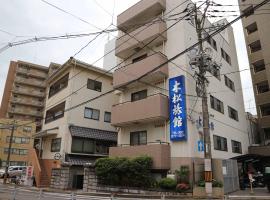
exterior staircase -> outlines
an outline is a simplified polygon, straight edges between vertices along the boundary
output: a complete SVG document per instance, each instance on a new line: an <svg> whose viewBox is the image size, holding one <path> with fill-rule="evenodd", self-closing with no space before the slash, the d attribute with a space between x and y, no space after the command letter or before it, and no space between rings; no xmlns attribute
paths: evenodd
<svg viewBox="0 0 270 200"><path fill-rule="evenodd" d="M37 153L35 149L30 149L29 152L29 160L31 164L34 168L34 174L36 185L36 186L40 188L43 187L49 187L50 185L50 179L47 173L44 163L42 159L38 159L38 157Z"/></svg>

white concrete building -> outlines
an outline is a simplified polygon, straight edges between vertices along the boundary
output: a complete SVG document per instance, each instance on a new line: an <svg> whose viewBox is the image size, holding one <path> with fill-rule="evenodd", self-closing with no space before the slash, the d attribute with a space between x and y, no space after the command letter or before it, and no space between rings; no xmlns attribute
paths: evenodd
<svg viewBox="0 0 270 200"><path fill-rule="evenodd" d="M112 125L119 127L118 138L118 147L110 147L110 156L127 156L150 155L153 159L153 169L159 172L178 169L181 164L191 164L193 160L205 157L203 151L198 151L198 141L203 140L202 128L201 99L196 97L196 83L192 76L194 72L189 63L190 59L189 53L183 55L146 76L140 81L136 81L131 84L125 85L153 69L197 42L197 35L192 21L182 20L170 29L166 31L176 20L169 19L180 19L185 14L178 14L184 11L190 2L183 3L183 0L142 0L117 16L117 25L120 29L128 32L137 39L131 38L127 35L116 40L116 55L120 61L125 60L129 55L134 54L131 58L127 59L123 65L113 73L113 87L118 90L120 102L112 107ZM208 90L209 94L208 99L210 118L212 153L212 158L227 159L247 153L249 143L240 76L240 73L231 73L239 70L232 26L220 34L216 35L207 42L204 42L204 47L212 49L212 59L221 64L221 69L213 74L207 73L209 84ZM170 129L169 112L169 79L180 76L185 76L187 127L187 139L183 141L170 141ZM157 38L146 47L143 46L155 38ZM207 21L205 27L211 27L211 23ZM215 24L227 23L225 19ZM150 21L150 23L143 26L138 25ZM119 36L123 36L124 32L119 32ZM159 20L161 17L165 21Z"/></svg>
<svg viewBox="0 0 270 200"><path fill-rule="evenodd" d="M117 103L118 97L113 94L109 94L92 101L90 100L108 91L112 90L112 73L105 73L105 70L87 64L75 59L71 58L47 79L47 95L43 127L42 131L37 133L35 137L40 139L40 147L39 160L35 159L32 161L35 165L40 166L41 170L40 176L36 170L35 173L36 181L39 185L49 185L50 181L52 168L61 168L61 164L65 163L70 166L70 175L71 179L64 188L82 188L83 174L83 165L87 163L92 163L98 158L108 156L109 146L115 146L117 141L117 133L115 128L111 126L111 108L113 104ZM48 179L42 180L46 175ZM35 154L32 158L38 158Z"/></svg>

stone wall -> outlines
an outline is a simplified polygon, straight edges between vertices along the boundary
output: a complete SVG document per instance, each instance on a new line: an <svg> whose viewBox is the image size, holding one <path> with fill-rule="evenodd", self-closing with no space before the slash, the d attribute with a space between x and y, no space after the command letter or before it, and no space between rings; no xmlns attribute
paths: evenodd
<svg viewBox="0 0 270 200"><path fill-rule="evenodd" d="M49 187L57 189L61 189L65 190L66 189L70 189L71 185L70 184L70 168L68 167L64 167L60 168L54 168L52 169L51 182L51 186Z"/></svg>
<svg viewBox="0 0 270 200"><path fill-rule="evenodd" d="M84 170L84 175L83 190L86 192L95 192L97 187L97 177L95 173L95 169L92 167L85 167Z"/></svg>

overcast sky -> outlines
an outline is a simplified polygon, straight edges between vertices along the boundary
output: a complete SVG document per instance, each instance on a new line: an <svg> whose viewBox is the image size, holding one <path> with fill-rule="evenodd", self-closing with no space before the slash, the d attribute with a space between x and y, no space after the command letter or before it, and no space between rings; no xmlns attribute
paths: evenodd
<svg viewBox="0 0 270 200"><path fill-rule="evenodd" d="M41 36L55 36L76 33L84 33L100 31L89 24L91 24L101 29L104 29L111 25L113 15L113 23L116 24L116 16L139 0L45 0L79 17L88 23L84 22L58 10L40 0L0 0L0 48L8 43ZM64 40L60 40L31 43L10 48L0 54L0 102L2 97L4 87L10 60L21 60L43 65L48 66L50 62L54 62L62 64L66 61L90 41L94 36L88 36L88 37ZM113 38L113 35L106 34L99 37L79 54L76 58L88 63L92 64L99 58L103 56L104 52L104 45L108 40ZM237 42L237 46L238 58L240 69L245 69L249 67L247 57L242 26L240 21L233 25L235 33L235 38ZM256 112L250 74L249 70L241 73L243 91L246 110L256 115ZM237 0L216 0L216 2L237 5ZM102 61L99 61L96 66L102 67ZM232 9L237 10L236 6ZM114 28L112 25L110 28Z"/></svg>

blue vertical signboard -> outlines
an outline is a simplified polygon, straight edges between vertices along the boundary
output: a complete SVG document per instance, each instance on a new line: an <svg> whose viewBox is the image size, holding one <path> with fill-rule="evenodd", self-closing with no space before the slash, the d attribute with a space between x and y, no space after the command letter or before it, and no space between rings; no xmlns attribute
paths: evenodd
<svg viewBox="0 0 270 200"><path fill-rule="evenodd" d="M187 139L187 126L186 111L186 107L185 86L185 78L182 74L182 76L175 77L170 79L169 82L169 102L170 122L170 140L173 141L186 141Z"/></svg>

